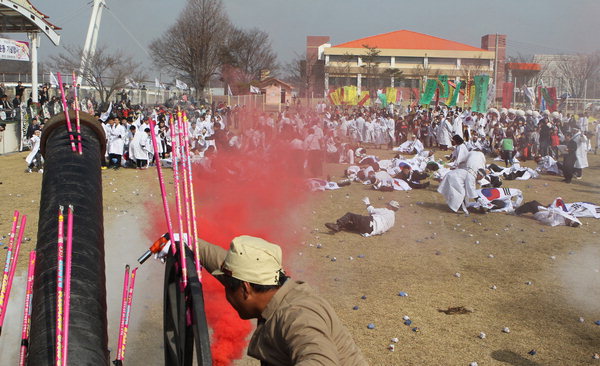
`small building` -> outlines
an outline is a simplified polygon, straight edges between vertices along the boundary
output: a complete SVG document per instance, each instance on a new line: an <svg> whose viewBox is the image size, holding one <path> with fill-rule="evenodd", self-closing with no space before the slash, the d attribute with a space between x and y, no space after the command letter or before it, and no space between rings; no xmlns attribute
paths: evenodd
<svg viewBox="0 0 600 366"><path fill-rule="evenodd" d="M261 94L265 95L265 104L267 109L276 108L278 109L284 106L291 104L293 87L289 84L283 81L273 77L257 82L255 86L261 90Z"/></svg>

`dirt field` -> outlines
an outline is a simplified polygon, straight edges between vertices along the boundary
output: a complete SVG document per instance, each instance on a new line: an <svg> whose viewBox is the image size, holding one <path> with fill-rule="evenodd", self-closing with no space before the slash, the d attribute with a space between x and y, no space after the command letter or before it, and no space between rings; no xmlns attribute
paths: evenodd
<svg viewBox="0 0 600 366"><path fill-rule="evenodd" d="M330 301L372 365L467 365L475 360L480 365L600 365L600 360L592 360L592 354L600 352L600 326L594 324L600 317L600 244L598 238L600 221L583 218L584 226L577 228L543 226L530 217L518 217L501 213L461 215L449 211L434 183L429 189L386 193L373 191L365 186L354 184L339 190L315 194L313 216L306 218L305 246L284 260L297 279L305 279ZM109 334L115 336L123 264L134 261L143 250L144 243L128 243L127 233L134 233L145 220L142 196L158 199L158 185L148 185L155 177L155 171L120 170L103 172L108 279L109 300ZM33 239L24 243L19 261L20 275L25 271L26 255L35 245L41 174L24 174L26 152L0 157L0 235L7 235L15 208L29 216L25 237ZM141 273L134 303L143 314L133 318L127 353L128 365L161 365L162 268L155 262ZM547 176L527 181L506 181L503 186L522 189L526 199L549 203L558 195L566 201L600 202L600 157L590 154L590 168L584 170L584 178L569 185L560 182L560 177ZM348 211L364 213L364 206L360 199L367 195L376 207L391 199L398 200L402 206L396 217L396 226L385 235L367 238L348 233L329 234L322 223L334 220ZM3 356L17 352L22 302L11 306L15 318L6 324L0 343ZM462 306L473 312L448 316L439 310ZM344 167L331 164L328 169L334 179L341 175ZM20 287L15 283L15 302L22 298ZM387 350L392 338L398 338L394 352ZM256 361L244 359L238 365L259 365ZM410 326L403 324L405 314L413 321ZM391 153L380 151L379 156L386 157ZM485 340L478 338L481 331L486 334ZM367 329L368 323L373 323L376 329ZM510 328L510 333L503 333L504 326ZM402 290L408 297L397 296Z"/></svg>

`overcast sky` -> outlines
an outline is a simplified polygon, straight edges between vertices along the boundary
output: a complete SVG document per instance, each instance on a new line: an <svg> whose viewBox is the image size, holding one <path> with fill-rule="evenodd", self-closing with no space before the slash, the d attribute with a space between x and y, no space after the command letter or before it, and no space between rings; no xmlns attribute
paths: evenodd
<svg viewBox="0 0 600 366"><path fill-rule="evenodd" d="M401 29L407 29L479 47L481 35L492 33L507 34L508 54L561 53L586 52L600 49L598 38L600 34L600 0L455 0L451 1L353 0L223 0L231 21L237 26L246 28L257 27L269 33L280 63L286 63L305 50L306 35L330 35L334 44ZM149 66L147 45L174 23L185 4L186 0L107 0L109 11L104 10L98 44L128 52ZM58 51L65 45L83 46L91 11L88 0L29 0L39 9L50 17L50 21L61 28L61 47L55 47L44 37L40 51L41 60Z"/></svg>

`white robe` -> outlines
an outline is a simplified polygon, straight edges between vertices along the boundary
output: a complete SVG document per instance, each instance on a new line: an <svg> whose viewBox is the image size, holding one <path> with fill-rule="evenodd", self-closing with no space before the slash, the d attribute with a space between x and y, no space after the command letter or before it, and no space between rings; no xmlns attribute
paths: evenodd
<svg viewBox="0 0 600 366"><path fill-rule="evenodd" d="M28 155L25 160L26 160L27 165L30 165L33 161L40 148L40 142L41 140L39 136L35 135L33 135L30 140L32 146L31 151Z"/></svg>
<svg viewBox="0 0 600 366"><path fill-rule="evenodd" d="M477 171L480 169L485 169L486 167L486 160L485 156L482 152L478 151L469 151L466 157L466 161L465 163L466 169L470 169L473 171Z"/></svg>
<svg viewBox="0 0 600 366"><path fill-rule="evenodd" d="M125 143L124 138L126 137L127 131L124 126L119 124L117 124L108 127L108 133L107 137L108 141L108 154L115 154L122 155L124 151L124 145Z"/></svg>
<svg viewBox="0 0 600 366"><path fill-rule="evenodd" d="M452 127L448 121L447 120L443 120L438 127L436 132L437 140L438 144L442 145L449 146L451 145L451 141Z"/></svg>
<svg viewBox="0 0 600 366"><path fill-rule="evenodd" d="M402 153L408 153L412 154L414 149L417 154L423 151L424 150L424 146L420 140L416 139L417 140L409 140L403 143L398 147L393 148L393 152L394 151Z"/></svg>
<svg viewBox="0 0 600 366"><path fill-rule="evenodd" d="M466 203L470 199L477 198L478 194L476 190L476 178L475 174L465 169L456 169L448 172L444 177L437 191L445 197L447 203L451 210L452 210L456 213L463 203Z"/></svg>
<svg viewBox="0 0 600 366"><path fill-rule="evenodd" d="M576 157L575 168L581 169L589 167L587 155L588 139L583 133L579 132L573 136L573 140L577 143Z"/></svg>
<svg viewBox="0 0 600 366"><path fill-rule="evenodd" d="M452 157L454 158L454 162L453 163L455 167L460 168L466 168L467 157L468 157L469 152L465 144L464 143L456 146L454 152L453 150Z"/></svg>
<svg viewBox="0 0 600 366"><path fill-rule="evenodd" d="M137 131L133 139L130 144L130 158L138 160L149 160L149 154L153 152L151 139L146 132L142 131Z"/></svg>

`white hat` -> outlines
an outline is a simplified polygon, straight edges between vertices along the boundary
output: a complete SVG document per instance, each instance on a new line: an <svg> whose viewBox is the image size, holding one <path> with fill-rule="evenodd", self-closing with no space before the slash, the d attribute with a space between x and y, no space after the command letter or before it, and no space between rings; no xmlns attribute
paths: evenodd
<svg viewBox="0 0 600 366"><path fill-rule="evenodd" d="M494 114L499 115L499 113L497 109L495 108L491 108L488 110L488 114Z"/></svg>
<svg viewBox="0 0 600 366"><path fill-rule="evenodd" d="M540 116L540 113L537 111L533 111L532 114L533 112L533 116L538 117Z"/></svg>
<svg viewBox="0 0 600 366"><path fill-rule="evenodd" d="M553 118L560 118L560 114L556 111L553 111L555 112L551 112L553 113L551 114Z"/></svg>
<svg viewBox="0 0 600 366"><path fill-rule="evenodd" d="M509 108L508 111L509 114L515 114L515 109L511 108Z"/></svg>
<svg viewBox="0 0 600 366"><path fill-rule="evenodd" d="M500 112L503 114L507 114L508 110L505 108L501 108Z"/></svg>
<svg viewBox="0 0 600 366"><path fill-rule="evenodd" d="M527 110L526 109L525 114L530 116L534 114L533 113L532 110Z"/></svg>
<svg viewBox="0 0 600 366"><path fill-rule="evenodd" d="M525 116L525 111L521 110L517 110L516 113L517 115L521 116Z"/></svg>
<svg viewBox="0 0 600 366"><path fill-rule="evenodd" d="M399 202L395 201L396 200L392 200L388 202L388 205L396 209L399 209L400 207L400 206Z"/></svg>
<svg viewBox="0 0 600 366"><path fill-rule="evenodd" d="M224 261L219 269L212 272L213 276L227 275L242 281L260 285L278 285L280 275L283 271L282 264L282 249L277 245L270 243L263 239L244 235L233 239Z"/></svg>
<svg viewBox="0 0 600 366"><path fill-rule="evenodd" d="M546 111L545 109L542 113L546 115L550 115L550 111L546 109Z"/></svg>

